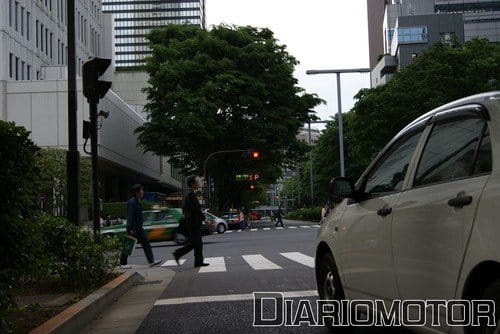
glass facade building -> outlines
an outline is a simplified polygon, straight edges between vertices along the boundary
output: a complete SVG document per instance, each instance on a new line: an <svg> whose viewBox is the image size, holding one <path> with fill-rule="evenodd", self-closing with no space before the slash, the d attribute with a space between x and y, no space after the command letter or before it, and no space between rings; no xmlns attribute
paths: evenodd
<svg viewBox="0 0 500 334"><path fill-rule="evenodd" d="M103 12L113 14L114 23L115 57L115 63L117 68L124 67L134 67L144 65L145 58L151 54L146 36L152 29L162 27L168 24L183 24L198 25L204 29L206 25L205 18L205 0L103 0Z"/></svg>

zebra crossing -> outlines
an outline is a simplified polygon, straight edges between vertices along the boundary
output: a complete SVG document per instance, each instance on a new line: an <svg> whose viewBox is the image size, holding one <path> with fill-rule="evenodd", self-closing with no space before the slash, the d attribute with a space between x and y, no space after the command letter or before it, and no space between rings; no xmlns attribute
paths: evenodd
<svg viewBox="0 0 500 334"><path fill-rule="evenodd" d="M246 230L240 230L242 229L234 230L228 230L226 231L222 234L220 235L229 234L234 232L236 233L240 233L244 231L254 232L263 231L282 230L304 228L302 229L318 228L321 226L319 225L302 225L300 226L296 226L278 227L274 227L254 228L249 228ZM213 234L218 234L217 232L213 232Z"/></svg>
<svg viewBox="0 0 500 334"><path fill-rule="evenodd" d="M241 256L242 260L252 270L258 271L265 270L280 270L285 269L282 262L280 266L261 254L246 254ZM208 257L203 260L210 265L208 266L199 268L198 274L215 273L219 273L228 271L228 268L225 257L220 256L218 257ZM314 268L314 259L313 257L300 252L282 252L284 253L279 253L280 257L287 263L291 265L293 263L299 264L310 268ZM174 267L178 265L174 260L167 260L160 266L165 267ZM180 259L180 264L181 266L187 261L184 259Z"/></svg>

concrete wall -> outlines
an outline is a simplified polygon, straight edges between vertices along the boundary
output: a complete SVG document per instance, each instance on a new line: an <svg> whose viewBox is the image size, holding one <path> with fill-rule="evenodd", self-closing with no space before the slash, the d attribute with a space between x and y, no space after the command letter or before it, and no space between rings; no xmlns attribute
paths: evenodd
<svg viewBox="0 0 500 334"><path fill-rule="evenodd" d="M5 86L5 94L0 94L0 114L2 119L14 122L25 127L32 132L32 140L41 147L55 147L67 149L68 136L67 131L67 82L63 80L44 81L5 82L0 81L0 90ZM165 160L144 151L137 146L137 137L133 132L140 125L144 123L145 119L128 106L122 99L111 90L101 102L98 109L109 111L111 116L102 120L102 127L99 132L99 157L116 167L128 170L152 181L160 183L165 187L172 190L182 189L181 181L175 179ZM82 121L88 119L88 106L81 92L81 81L78 80L78 146L82 155L86 156L83 150Z"/></svg>
<svg viewBox="0 0 500 334"><path fill-rule="evenodd" d="M113 84L113 90L126 102L137 112L142 113L144 107L147 103L147 94L141 91L148 86L149 75L144 71L116 71L114 75Z"/></svg>

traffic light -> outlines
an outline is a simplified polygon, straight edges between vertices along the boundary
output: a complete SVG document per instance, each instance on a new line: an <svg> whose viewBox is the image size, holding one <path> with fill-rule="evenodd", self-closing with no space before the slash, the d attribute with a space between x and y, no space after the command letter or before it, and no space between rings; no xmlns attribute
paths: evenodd
<svg viewBox="0 0 500 334"><path fill-rule="evenodd" d="M252 191L256 189L256 186L254 184L250 184L249 189Z"/></svg>
<svg viewBox="0 0 500 334"><path fill-rule="evenodd" d="M262 155L260 151L255 149L249 149L248 151L248 155L250 159L255 160L260 160L262 157Z"/></svg>
<svg viewBox="0 0 500 334"><path fill-rule="evenodd" d="M111 87L112 83L107 81L100 80L100 78L106 71L111 64L111 60L107 59L94 57L84 63L83 68L83 92L84 96L88 99L89 103L98 103L99 99L103 98Z"/></svg>

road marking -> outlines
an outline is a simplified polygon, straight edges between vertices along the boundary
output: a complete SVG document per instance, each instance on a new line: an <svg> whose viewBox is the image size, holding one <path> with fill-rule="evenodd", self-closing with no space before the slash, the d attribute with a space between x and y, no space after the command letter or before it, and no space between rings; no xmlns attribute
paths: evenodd
<svg viewBox="0 0 500 334"><path fill-rule="evenodd" d="M200 266L199 273L220 272L226 272L226 267L224 259L224 257L215 257L211 258L205 258L205 262L209 264L209 266L201 267Z"/></svg>
<svg viewBox="0 0 500 334"><path fill-rule="evenodd" d="M287 228L291 229L295 229L298 227L294 226L291 226Z"/></svg>
<svg viewBox="0 0 500 334"><path fill-rule="evenodd" d="M259 254L255 254L257 255L242 255L243 259L255 270L265 270L282 269L282 268L274 263L267 259L263 256Z"/></svg>
<svg viewBox="0 0 500 334"><path fill-rule="evenodd" d="M254 229L256 228L250 230L253 232L254 231L258 231L258 229Z"/></svg>
<svg viewBox="0 0 500 334"><path fill-rule="evenodd" d="M284 229L284 227L277 227L275 228L279 230Z"/></svg>
<svg viewBox="0 0 500 334"><path fill-rule="evenodd" d="M161 267L164 267L177 266L177 264L175 260L167 260L166 262L161 265ZM180 265L185 264L183 263L187 260L183 259L180 259L179 261Z"/></svg>
<svg viewBox="0 0 500 334"><path fill-rule="evenodd" d="M253 294L234 294L230 295L203 296L195 297L185 297L179 298L163 299L157 300L154 304L154 306L173 305L186 304L195 303L216 302L239 301L249 300L253 300L254 298ZM316 290L304 290L302 291L289 291L281 292L284 298L314 297L318 295Z"/></svg>
<svg viewBox="0 0 500 334"><path fill-rule="evenodd" d="M306 225L304 225L299 227L303 228L310 228L310 226Z"/></svg>
<svg viewBox="0 0 500 334"><path fill-rule="evenodd" d="M229 230L224 233L232 233L234 231L231 230Z"/></svg>
<svg viewBox="0 0 500 334"><path fill-rule="evenodd" d="M299 252L291 252L287 253L279 253L283 256L291 260L312 268L314 268L314 258Z"/></svg>
<svg viewBox="0 0 500 334"><path fill-rule="evenodd" d="M270 230L270 228L263 228L263 230L268 231L266 230Z"/></svg>

